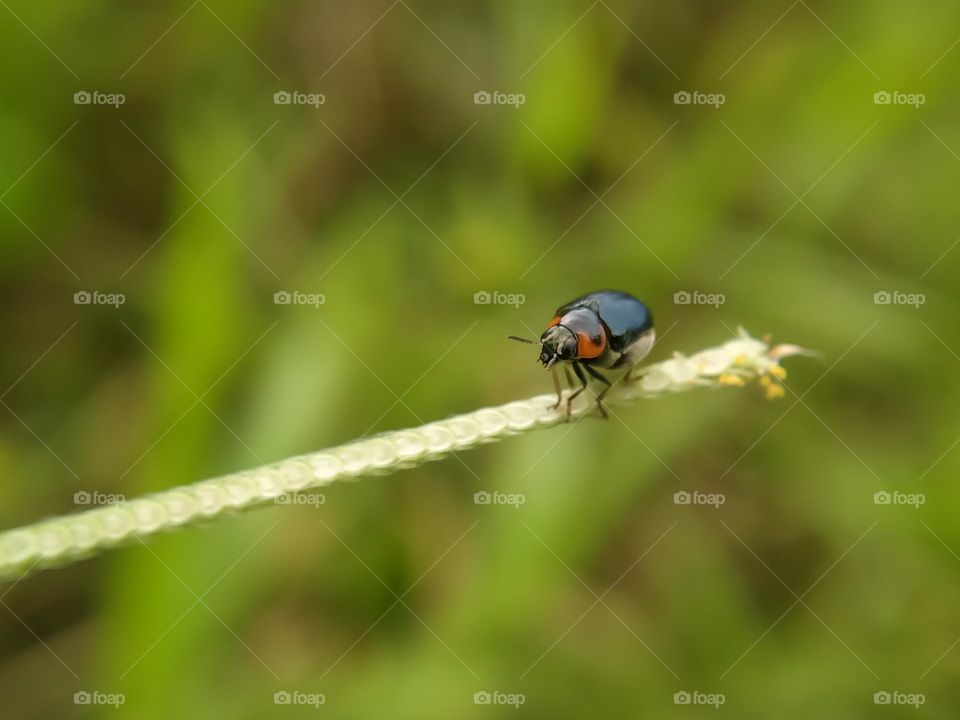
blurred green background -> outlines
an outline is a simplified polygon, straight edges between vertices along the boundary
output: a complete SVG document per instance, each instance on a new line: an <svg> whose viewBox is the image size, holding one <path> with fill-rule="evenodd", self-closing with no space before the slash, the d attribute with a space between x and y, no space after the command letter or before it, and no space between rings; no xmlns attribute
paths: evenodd
<svg viewBox="0 0 960 720"><path fill-rule="evenodd" d="M957 523L960 345L954 275L960 262L958 95L960 7L953 3L699 2L357 2L35 3L7 0L0 9L2 303L0 528L77 510L75 492L136 495L551 389L533 350L505 341L505 335L539 333L557 306L583 292L610 286L634 292L652 306L661 339L651 359L719 344L738 326L818 350L823 358L788 360L787 397L767 403L757 388L689 393L617 410L615 418L526 435L413 470L327 489L323 505L265 508L0 587L0 690L6 718L336 717L341 718L627 717L950 718L960 702L960 528ZM474 505L480 490L524 494L523 507ZM679 490L724 494L722 507L675 505ZM75 705L75 692L123 693L123 707ZM876 707L874 693L923 694L923 705ZM722 707L677 705L676 693L723 693ZM323 694L323 706L273 704L276 692ZM924 493L921 507L873 502L883 492ZM123 294L123 305L75 304L75 292ZM274 303L275 292L323 294L320 306ZM521 306L474 303L479 291L524 295ZM524 695L522 706L474 704L480 692ZM276 92L323 94L323 104L275 104ZM523 104L475 104L476 92L523 94ZM675 302L680 292L724 295L720 306Z"/></svg>

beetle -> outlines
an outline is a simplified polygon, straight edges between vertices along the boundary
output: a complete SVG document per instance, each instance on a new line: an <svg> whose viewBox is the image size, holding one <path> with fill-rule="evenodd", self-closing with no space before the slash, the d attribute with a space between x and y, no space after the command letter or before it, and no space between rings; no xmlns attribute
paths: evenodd
<svg viewBox="0 0 960 720"><path fill-rule="evenodd" d="M649 353L656 341L652 313L644 303L628 293L614 290L603 290L584 295L558 308L548 326L538 341L516 336L507 336L512 340L542 346L538 360L550 372L557 363L569 363L581 385L567 399L566 415L569 422L572 401L588 387L584 371L607 386L597 396L597 406L602 416L608 418L602 400L613 384L596 369L631 369ZM557 394L557 403L551 409L558 408L562 401L560 381L555 373L553 379ZM571 386L572 379L564 366Z"/></svg>

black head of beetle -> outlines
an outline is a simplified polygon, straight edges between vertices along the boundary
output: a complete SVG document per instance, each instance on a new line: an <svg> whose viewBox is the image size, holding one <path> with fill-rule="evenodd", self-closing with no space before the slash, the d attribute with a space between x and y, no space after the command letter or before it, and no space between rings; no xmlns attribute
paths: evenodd
<svg viewBox="0 0 960 720"><path fill-rule="evenodd" d="M542 334L539 342L542 347L539 360L549 371L557 361L571 361L576 357L578 344L576 335L569 329L560 325L551 326Z"/></svg>

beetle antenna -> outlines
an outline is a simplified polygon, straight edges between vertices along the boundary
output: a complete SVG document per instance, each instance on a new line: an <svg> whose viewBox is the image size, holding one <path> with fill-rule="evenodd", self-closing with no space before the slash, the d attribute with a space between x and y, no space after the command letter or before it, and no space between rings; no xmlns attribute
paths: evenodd
<svg viewBox="0 0 960 720"><path fill-rule="evenodd" d="M543 344L539 341L520 337L511 335L507 338L512 340L527 344L535 345L539 345Z"/></svg>

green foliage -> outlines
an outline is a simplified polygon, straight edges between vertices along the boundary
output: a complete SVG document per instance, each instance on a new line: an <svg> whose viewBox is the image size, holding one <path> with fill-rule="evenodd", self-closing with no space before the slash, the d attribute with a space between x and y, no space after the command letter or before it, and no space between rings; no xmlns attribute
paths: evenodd
<svg viewBox="0 0 960 720"><path fill-rule="evenodd" d="M139 544L6 587L0 614L0 681L5 717L257 717L318 715L312 707L273 707L276 690L325 693L323 712L339 717L687 717L692 710L672 703L677 690L725 693L718 717L876 717L875 691L923 692L924 706L882 708L899 717L949 717L956 705L958 572L958 358L956 154L957 6L941 1L920 9L890 0L836 4L586 3L203 3L173 7L9 1L2 13L0 232L3 403L0 445L0 528L74 511L78 491L133 496L551 389L530 352L503 337L540 331L556 305L604 285L632 291L652 305L662 340L651 359L716 344L739 324L822 351L823 363L796 363L779 406L751 393L694 393L618 411L618 418L537 433L394 476L331 487L322 506L277 507ZM123 707L74 708L76 690L125 693ZM272 104L274 92L297 89L327 96L321 107ZM474 692L525 693L522 708L474 706ZM81 90L125 93L121 108L72 104ZM81 290L125 294L123 306L74 305L73 294ZM472 104L481 90L526 94L522 107ZM922 107L873 104L878 90L925 94ZM722 107L673 104L679 90L725 94ZM522 307L473 304L479 290L524 294ZM525 495L523 507L474 505L482 490ZM675 491L725 495L722 507L675 505ZM276 291L323 293L321 306L273 304ZM923 506L873 504L879 491L926 494ZM677 291L724 294L723 306L673 304ZM922 306L874 303L879 291L924 294Z"/></svg>

